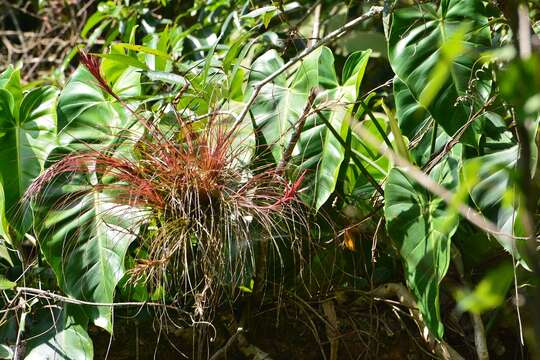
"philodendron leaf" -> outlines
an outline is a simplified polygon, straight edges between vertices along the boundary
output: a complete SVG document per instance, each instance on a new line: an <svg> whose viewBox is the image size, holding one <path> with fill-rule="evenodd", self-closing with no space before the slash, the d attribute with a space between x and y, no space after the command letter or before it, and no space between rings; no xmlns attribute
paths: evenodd
<svg viewBox="0 0 540 360"><path fill-rule="evenodd" d="M502 234L495 237L504 248L510 253L523 265L527 268L527 252L525 240L515 240L511 237L519 237L526 234L520 233L520 197L518 184L516 180L516 168L519 155L519 144L509 148L493 153L470 159L464 162L462 172L465 184L473 201L486 217L496 223ZM536 151L532 163L536 164Z"/></svg>
<svg viewBox="0 0 540 360"><path fill-rule="evenodd" d="M416 297L420 311L429 330L440 339L443 335L443 327L440 316L439 301L439 285L448 270L450 258L450 240L458 226L459 218L448 210L443 200L433 195L407 175L407 170L402 168L393 168L390 172L385 189L385 206L384 210L388 232L399 248L404 265L407 284ZM450 189L454 189L457 185L458 179L458 161L453 157L449 157L443 162L434 167L431 176L436 182Z"/></svg>
<svg viewBox="0 0 540 360"><path fill-rule="evenodd" d="M322 48L318 62L318 78L319 86L324 90L320 92L315 100L315 106L326 110L309 117L305 125L298 144L296 160L299 172L307 169L312 170L306 180L308 184L312 182L313 186L308 186L304 194L315 208L319 209L328 199L335 189L341 166L347 151L335 135L336 133L344 141L349 133L351 112L358 93L359 89L371 51L358 52L351 55L347 60L344 66L341 85L335 74L333 56L329 48ZM326 121L322 121L321 116L324 116ZM334 131L329 130L330 125Z"/></svg>
<svg viewBox="0 0 540 360"><path fill-rule="evenodd" d="M306 105L310 89L318 85L318 55L323 50L319 49L305 59L299 66L291 80L288 80L285 73L277 77L271 82L263 86L255 102L250 110L254 117L257 128L261 130L266 142L270 147L275 161L281 160L292 132ZM270 50L263 54L253 63L246 94L246 98L252 95L253 88L259 82L283 66L283 60L275 50Z"/></svg>
<svg viewBox="0 0 540 360"><path fill-rule="evenodd" d="M95 150L108 145L117 140L116 136L134 120L128 110L111 96L102 91L90 72L85 67L79 67L72 76L63 90L58 101L58 122L59 142L62 147L69 147L72 151L79 150ZM128 97L140 95L140 74L133 67L127 67L122 73L115 72L115 81L111 86L119 97Z"/></svg>
<svg viewBox="0 0 540 360"><path fill-rule="evenodd" d="M55 145L55 138L56 126L54 113L57 90L51 87L42 87L33 89L23 94L19 78L19 70L8 69L0 77L0 178L2 182L0 192L0 216L1 228L0 233L5 239L13 241L12 234L20 241L23 235L31 225L31 219L28 210L20 208L21 199L29 185L42 171L45 160Z"/></svg>
<svg viewBox="0 0 540 360"><path fill-rule="evenodd" d="M317 85L321 90L314 102L316 107L327 109L320 113L308 116L294 154L295 162L298 166L298 171L309 170L305 184L311 184L303 194L304 198L318 210L326 202L335 189L341 165L345 157L346 150L327 125L327 122L341 138L345 139L349 130L349 119L371 51L358 52L351 55L345 62L341 84L336 76L332 52L328 48L324 47L315 51L307 57L294 72L292 79L288 81L284 75L277 78L271 83L263 87L259 96L252 110L257 126L261 130L266 142L271 148L275 161L280 160L300 117L305 110L309 93ZM254 62L249 83L253 86L283 65L282 59L273 50L264 54ZM326 121L321 120L320 116L324 116Z"/></svg>
<svg viewBox="0 0 540 360"><path fill-rule="evenodd" d="M101 303L113 303L115 287L124 274L124 258L128 247L137 234L131 232L141 215L136 210L125 205L116 204L111 198L111 194L96 189L94 176L72 175L60 176L47 186L47 190L40 198L36 208L40 249L55 273L59 284L66 294L76 299ZM100 327L112 331L111 307L106 306L85 306L84 310L90 320ZM38 204L45 204L41 209Z"/></svg>
<svg viewBox="0 0 540 360"><path fill-rule="evenodd" d="M418 136L422 129L429 123L430 115L426 108L419 104L405 83L398 77L394 77L393 88L396 106L396 115L399 126L403 134L411 140L416 136Z"/></svg>
<svg viewBox="0 0 540 360"><path fill-rule="evenodd" d="M56 177L39 196L36 205L36 228L41 251L53 269L61 287L66 294L75 298L92 302L109 303L113 301L115 287L124 272L124 257L128 247L135 235L125 229L131 229L132 208L115 204L110 195L95 189L100 187L100 179L93 173L92 164L88 164L88 176L69 174ZM60 145L50 157L51 162L75 152L104 149L112 144L119 144L123 138L120 134L135 121L128 110L111 96L103 92L89 72L81 66L74 74L62 92L58 106L59 138ZM116 81L111 84L114 91L121 97L138 95L140 91L139 74L129 67L115 77ZM111 307L97 306L83 308L89 319L99 326L111 331ZM116 149L124 149L121 145Z"/></svg>
<svg viewBox="0 0 540 360"><path fill-rule="evenodd" d="M14 354L12 349L8 346L3 344L0 344L0 359L12 359Z"/></svg>
<svg viewBox="0 0 540 360"><path fill-rule="evenodd" d="M92 341L86 331L88 321L80 309L76 305L66 304L61 310L54 306L49 309L40 309L33 316L33 322L30 330L29 339L26 346L27 352L24 360L62 360L66 359L81 360L91 360L94 356Z"/></svg>
<svg viewBox="0 0 540 360"><path fill-rule="evenodd" d="M0 275L0 290L7 290L15 288L17 284L16 283L9 280L4 276L2 275Z"/></svg>
<svg viewBox="0 0 540 360"><path fill-rule="evenodd" d="M410 153L415 163L419 166L425 165L433 155L442 149L450 139L444 130L434 122L428 110L421 105L414 97L405 83L397 77L394 77L393 89L396 106L396 115L401 131L410 141Z"/></svg>
<svg viewBox="0 0 540 360"><path fill-rule="evenodd" d="M479 0L442 0L439 6L429 3L416 5L394 11L388 42L390 63L395 73L409 89L413 97L418 101L429 98L425 105L435 121L440 124L447 133L453 135L467 120L472 113L485 102L491 87L490 82L476 79L475 68L481 47L490 47L490 37L487 17L483 15L483 3ZM470 133L465 135L468 141L472 143L474 139ZM424 92L427 88L432 92L428 95ZM473 100L475 106L470 107ZM474 86L474 91L468 91Z"/></svg>

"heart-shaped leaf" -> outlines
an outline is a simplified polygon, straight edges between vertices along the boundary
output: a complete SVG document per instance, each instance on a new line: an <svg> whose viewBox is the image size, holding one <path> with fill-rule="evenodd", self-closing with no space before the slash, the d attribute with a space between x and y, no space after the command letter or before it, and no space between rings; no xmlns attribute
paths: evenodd
<svg viewBox="0 0 540 360"><path fill-rule="evenodd" d="M453 135L467 121L474 110L483 104L489 94L491 82L476 79L475 68L478 64L479 50L490 45L490 35L481 0L442 0L439 6L429 3L417 5L397 10L392 14L392 22L388 41L390 63L395 73L409 89L413 97L425 105L435 121L449 134ZM468 142L473 143L474 139L469 131L466 135ZM471 99L471 90L474 78L474 95ZM475 106L471 107L472 100Z"/></svg>
<svg viewBox="0 0 540 360"><path fill-rule="evenodd" d="M385 189L385 206L384 210L388 232L399 248L404 264L406 281L416 298L421 312L427 326L433 334L439 338L443 337L443 326L441 322L439 304L439 285L448 270L450 258L450 239L458 227L459 219L455 214L449 213L443 200L434 196L410 177L405 169L399 168L393 168L390 172ZM443 162L434 167L431 176L436 182L450 189L454 189L457 185L458 179L458 161L453 157L449 157Z"/></svg>
<svg viewBox="0 0 540 360"><path fill-rule="evenodd" d="M65 174L54 179L40 195L36 207L38 238L41 250L55 272L59 283L66 294L78 299L94 302L109 303L113 301L115 287L124 272L124 256L135 235L125 229L132 229L133 209L113 203L109 194L99 191L100 179L93 173L92 164L88 164L88 176ZM134 122L126 108L100 89L92 75L85 69L79 68L67 84L59 99L58 112L61 144L50 157L52 162L73 152L110 149L110 145L122 140L121 132ZM131 68L126 68L111 86L119 96L137 95L140 90L139 75ZM97 325L112 331L111 308L104 306L84 308L89 318Z"/></svg>
<svg viewBox="0 0 540 360"><path fill-rule="evenodd" d="M255 102L250 110L254 117L257 128L262 132L266 143L270 147L275 161L279 161L282 157L290 138L291 134L307 103L309 92L312 88L318 85L318 56L320 49L302 62L291 80L287 80L287 76L285 73L277 77L271 82L263 86ZM246 98L251 96L253 87L265 78L283 66L284 62L275 50L270 50L259 57L252 65Z"/></svg>
<svg viewBox="0 0 540 360"><path fill-rule="evenodd" d="M0 88L0 160L0 178L2 182L2 193L0 197L0 220L2 224L0 234L10 241L13 234L19 242L31 225L31 218L27 208L21 211L21 199L29 185L42 171L45 160L55 145L55 139L56 125L54 115L54 107L58 91L52 87L42 87L33 89L23 94L21 85L19 81L19 70L9 69L1 75Z"/></svg>
<svg viewBox="0 0 540 360"><path fill-rule="evenodd" d="M310 169L312 175L307 177L307 185L312 181L313 186L308 186L305 195L317 210L326 202L334 191L338 180L341 166L348 150L342 144L347 138L350 127L350 117L369 58L371 51L366 51L354 53L348 58L344 66L341 85L337 79L334 68L334 58L329 48L323 48L319 58L319 86L325 90L320 92L315 101L316 106L325 110L311 116L306 123L298 145L299 154L296 160L299 164L299 170ZM322 121L323 115L326 121ZM334 131L329 129L330 125ZM336 136L340 137L341 141Z"/></svg>
<svg viewBox="0 0 540 360"><path fill-rule="evenodd" d="M93 346L92 341L86 331L87 324L88 322L81 310L76 305L68 304L62 308L52 307L49 309L40 309L33 316L33 322L30 331L25 360L40 360L45 359L49 360L64 359L89 360L93 359Z"/></svg>
<svg viewBox="0 0 540 360"><path fill-rule="evenodd" d="M47 215L43 218L38 218L41 250L56 274L59 284L66 294L81 300L103 303L112 303L116 285L124 273L124 258L128 247L137 235L127 230L132 229L137 218L136 211L128 206L115 204L111 199L109 194L95 191L89 181L85 183L80 175L68 181L61 177L48 187L46 193L41 200L45 204L51 204L45 210ZM106 306L87 306L84 310L95 324L112 332L111 308Z"/></svg>

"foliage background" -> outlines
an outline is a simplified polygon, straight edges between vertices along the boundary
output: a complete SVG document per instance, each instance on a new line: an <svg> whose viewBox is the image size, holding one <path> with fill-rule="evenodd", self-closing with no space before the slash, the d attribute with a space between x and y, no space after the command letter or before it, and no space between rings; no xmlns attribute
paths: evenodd
<svg viewBox="0 0 540 360"><path fill-rule="evenodd" d="M224 358L341 358L534 358L539 337L537 228L537 146L539 70L538 5L535 1L446 0L413 2L279 1L275 2L139 0L93 1L0 1L0 21L0 246L2 305L0 358ZM181 193L179 204L189 203L192 195L174 180L180 172L197 194L219 194L220 216L207 216L214 206L202 203L179 208L159 207L134 181L151 184L151 195ZM160 149L188 148L179 159ZM246 207L229 205L249 186L244 198ZM122 201L117 191L147 202ZM204 174L224 174L211 183ZM166 254L169 248L180 248L173 259ZM183 218L201 225L187 227Z"/></svg>

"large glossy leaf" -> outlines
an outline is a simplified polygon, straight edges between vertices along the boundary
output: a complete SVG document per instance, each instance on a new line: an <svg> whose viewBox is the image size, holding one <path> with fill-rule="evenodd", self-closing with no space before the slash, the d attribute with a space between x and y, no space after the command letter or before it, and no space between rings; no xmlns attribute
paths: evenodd
<svg viewBox="0 0 540 360"><path fill-rule="evenodd" d="M327 122L343 140L347 137L350 115L371 51L358 52L351 55L345 64L341 84L335 73L333 55L328 48L322 47L307 57L295 71L290 81L283 75L263 88L252 111L255 116L257 127L261 129L267 144L271 146L273 156L276 161L280 160L298 120L305 109L309 92L317 85L321 90L315 100L316 106L328 109L322 112L325 122L317 115L310 116L307 120L295 151L295 162L299 165L298 170L310 170L306 179L307 189L304 195L308 202L318 209L324 204L335 189L341 165L345 157L345 149L326 124ZM284 63L275 51L269 51L256 60L253 65L249 83L253 85L281 67Z"/></svg>
<svg viewBox="0 0 540 360"><path fill-rule="evenodd" d="M417 5L395 11L392 16L392 22L389 37L389 60L395 73L409 89L416 101L420 99L423 91L429 86L431 81L440 81L440 86L431 89L435 92L426 106L429 112L448 134L454 134L466 121L474 110L471 106L471 94L467 90L472 87L472 79L476 80L475 67L477 63L479 49L490 45L490 37L482 2L478 0L443 0L438 7L430 3ZM474 83L474 102L482 103L489 94L490 82L479 80ZM469 132L466 136L469 143L475 140Z"/></svg>
<svg viewBox="0 0 540 360"><path fill-rule="evenodd" d="M61 94L58 104L58 121L59 141L61 146L68 146L73 150L83 150L98 149L115 141L115 136L133 121L129 111L108 94L104 93L88 70L83 67L79 67L72 76ZM114 76L115 80L112 87L119 97L129 98L140 94L140 75L135 68L128 67L119 73L119 69L115 69Z"/></svg>
<svg viewBox="0 0 540 360"><path fill-rule="evenodd" d="M38 238L42 252L55 272L59 283L65 293L75 298L95 302L109 303L113 301L115 286L124 273L123 259L128 246L135 236L125 230L130 227L131 209L114 204L110 199L110 195L96 190L101 180L92 173L92 165L88 163L89 169L87 176L60 176L47 186L36 205ZM83 151L93 149L101 149L119 141L119 134L135 121L129 116L129 111L99 88L90 73L85 68L79 68L74 74L60 96L58 110L61 146L50 157L52 162L75 151ZM138 94L140 90L139 75L132 68L128 68L118 76L112 86L119 95L124 97ZM111 331L111 309L107 307L85 307L88 316L95 324Z"/></svg>
<svg viewBox="0 0 540 360"><path fill-rule="evenodd" d="M377 123L370 118L366 118L359 124L354 125L351 134L351 151L361 162L367 172L372 177L374 181L381 184L385 181L392 166L392 162L385 156L380 155L379 151L374 147L362 140L355 130L355 126L360 126L371 133L371 135L381 143L385 142L384 137L389 131L388 119L380 114L374 113L374 117ZM351 196L355 202L355 206L360 207L365 206L364 210L368 212L372 211L372 205L369 200L376 190L372 183L358 166L359 165L350 157L346 172L346 180L344 184L345 193Z"/></svg>
<svg viewBox="0 0 540 360"><path fill-rule="evenodd" d="M384 211L386 219L388 232L399 248L404 264L406 281L416 297L419 308L430 331L441 339L443 335L443 326L441 322L439 304L439 284L447 272L450 258L450 239L458 227L458 217L454 214L449 213L442 199L435 197L407 175L407 170L402 168L395 168L390 171L385 189L385 206ZM456 188L458 178L458 162L454 157L450 157L433 169L431 176L438 183L450 189Z"/></svg>
<svg viewBox="0 0 540 360"><path fill-rule="evenodd" d="M111 199L111 195L95 190L96 177L80 175L76 176L61 176L50 185L39 201L46 205L37 212L43 217L37 217L41 250L57 277L59 285L65 293L77 299L103 303L112 303L116 285L124 274L124 259L128 246L135 238L135 233L130 231L137 221L137 212L128 206L115 204ZM112 331L111 308L104 306L90 306L84 308L88 316L97 325Z"/></svg>
<svg viewBox="0 0 540 360"><path fill-rule="evenodd" d="M89 360L93 359L93 345L89 336L86 331L87 321L76 305L66 305L61 309L53 307L49 309L40 309L33 316L34 320L31 327L25 360L63 360L67 359L78 360Z"/></svg>
<svg viewBox="0 0 540 360"><path fill-rule="evenodd" d="M272 82L264 86L251 109L251 113L254 115L257 128L261 130L266 142L271 148L275 162L280 160L285 150L295 124L300 117L306 105L309 93L312 88L318 85L318 60L321 49L304 60L299 66L291 80L287 80L287 76L285 73L279 76ZM262 55L253 63L249 79L247 97L251 95L253 86L284 65L283 60L275 50L270 50Z"/></svg>
<svg viewBox="0 0 540 360"><path fill-rule="evenodd" d="M46 158L55 145L55 138L56 124L54 116L54 107L58 91L51 87L42 87L30 90L23 95L21 85L18 79L19 75L19 70L8 69L3 75L3 83L0 87L0 175L3 189L3 203L0 207L0 217L2 217L2 232L5 238L10 239L10 232L20 239L31 224L27 210L22 211L20 201L28 186L41 173ZM13 230L8 232L8 227ZM10 74L9 79L6 74Z"/></svg>
<svg viewBox="0 0 540 360"><path fill-rule="evenodd" d="M407 137L411 140L420 134L421 130L428 124L430 117L429 112L421 105L417 101L405 83L398 77L394 77L393 88L396 106L396 115L400 129L403 135Z"/></svg>
<svg viewBox="0 0 540 360"><path fill-rule="evenodd" d="M298 155L296 159L299 163L299 170L310 169L312 174L306 179L314 184L304 193L317 210L326 202L335 189L341 166L345 158L346 149L332 131L327 127L331 126L344 142L347 137L350 126L350 119L352 108L357 97L359 88L371 51L358 52L351 55L346 62L343 71L341 85L335 74L333 55L329 49L323 48L319 54L318 69L319 75L318 79L320 87L324 90L319 93L315 101L316 106L328 109L310 117L306 123L298 145ZM324 116L327 121L322 121L321 116Z"/></svg>
<svg viewBox="0 0 540 360"><path fill-rule="evenodd" d="M519 153L519 146L517 144L507 149L467 160L464 164L462 171L464 182L468 189L472 200L487 218L495 222L504 235L495 236L499 243L522 264L527 267L527 253L525 240L512 240L509 236L519 237L525 235L520 232L520 200L518 184L515 180L517 175L516 170ZM536 154L533 161L536 163Z"/></svg>
<svg viewBox="0 0 540 360"><path fill-rule="evenodd" d="M406 136L410 141L410 153L415 163L419 166L425 165L433 155L442 149L450 139L441 126L437 126L427 109L422 106L415 98L405 83L397 77L394 78L393 88L396 106L396 115L402 134Z"/></svg>

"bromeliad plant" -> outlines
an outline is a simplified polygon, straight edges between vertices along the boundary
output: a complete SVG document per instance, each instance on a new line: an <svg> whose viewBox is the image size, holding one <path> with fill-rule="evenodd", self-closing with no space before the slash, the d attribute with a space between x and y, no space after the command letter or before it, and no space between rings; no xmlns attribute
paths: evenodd
<svg viewBox="0 0 540 360"><path fill-rule="evenodd" d="M291 241L290 246L301 248L297 235L305 229L306 221L304 207L298 197L303 175L291 184L283 175L283 167L264 166L252 169L245 161L245 153L253 150L243 146L239 124L232 125L220 115L212 114L206 119L194 121L184 117L173 109L175 123L165 126L157 121L149 120L126 104L102 76L98 58L82 53L81 61L92 75L100 88L121 103L138 121L141 131L132 130L125 133L113 145L98 149L88 144L87 149L73 152L53 164L36 179L27 191L27 198L38 204L51 203L52 188L68 184L76 178L96 178L83 189L74 193L67 192L55 198L52 211L65 210L72 207L84 197L107 194L106 205L100 216L105 219L123 217L122 224L106 221L107 226L118 227L117 236L135 238L145 256L135 258L136 264L130 271L131 282L146 283L152 291L162 290L163 299L193 303L196 316L204 319L225 287L233 297L244 284L249 284L254 274L249 271L259 266L256 256L257 242L263 245L280 241ZM73 238L67 235L63 247L69 248L79 234L75 230ZM69 269L68 257L60 267ZM53 227L43 231L56 231Z"/></svg>

